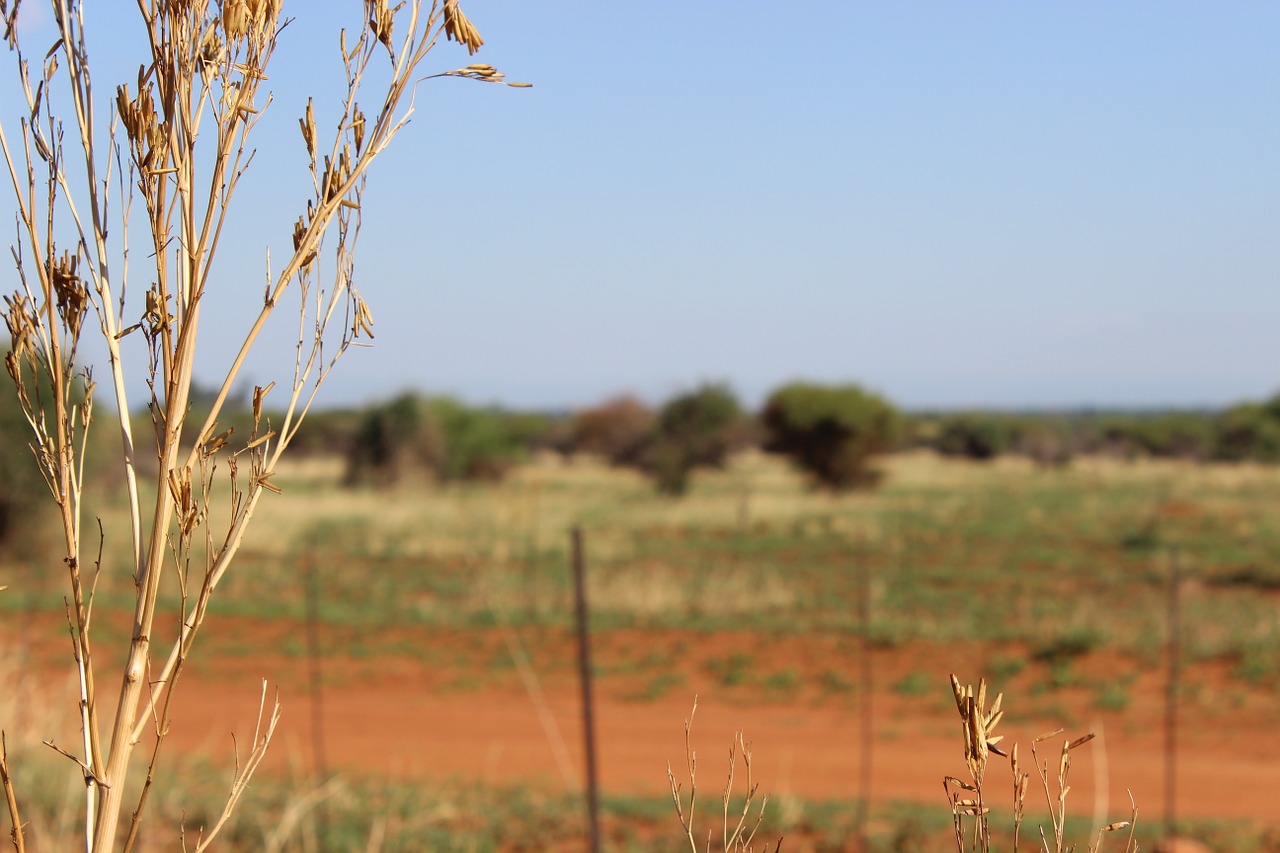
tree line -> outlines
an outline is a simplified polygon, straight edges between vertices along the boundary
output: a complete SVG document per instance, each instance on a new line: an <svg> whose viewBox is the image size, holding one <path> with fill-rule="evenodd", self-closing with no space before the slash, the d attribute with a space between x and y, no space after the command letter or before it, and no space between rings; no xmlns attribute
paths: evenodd
<svg viewBox="0 0 1280 853"><path fill-rule="evenodd" d="M1223 410L1147 412L1094 412L904 411L884 397L854 384L824 384L800 381L775 389L758 410L750 411L727 384L707 383L653 406L625 394L574 411L551 413L469 405L453 397L406 393L368 407L312 412L292 444L297 453L339 455L345 460L345 483L352 487L386 487L421 481L495 480L536 453L593 454L615 466L644 472L662 494L683 495L697 470L722 468L733 454L752 447L787 457L820 487L836 490L872 487L878 481L877 457L900 450L930 449L942 455L981 461L1016 454L1046 466L1061 466L1082 455L1236 462L1280 463L1280 394L1261 402L1242 403ZM10 450L0 456L0 542L21 525L43 487L27 442L28 425L10 395L0 395L0 429ZM253 425L247 398L226 408L217 427L248 435ZM87 448L88 477L111 483L110 452L99 453ZM197 420L209 395L196 388L190 398ZM150 427L150 414L138 413L136 430Z"/></svg>
<svg viewBox="0 0 1280 853"><path fill-rule="evenodd" d="M359 411L318 413L298 439L298 449L344 454L348 484L388 485L424 476L437 481L497 478L537 451L600 456L614 466L642 471L663 494L682 495L696 470L722 468L733 453L752 447L785 456L820 487L841 490L874 486L879 477L875 461L882 454L909 449L930 449L945 456L983 461L1016 454L1046 466L1061 466L1082 455L1280 463L1280 394L1262 403L1245 403L1222 410L1146 412L1003 412L997 411L905 412L884 397L855 384L823 384L798 380L773 390L758 410L750 411L727 384L707 383L653 406L626 394L570 412L544 413L469 406L456 399L408 393Z"/></svg>

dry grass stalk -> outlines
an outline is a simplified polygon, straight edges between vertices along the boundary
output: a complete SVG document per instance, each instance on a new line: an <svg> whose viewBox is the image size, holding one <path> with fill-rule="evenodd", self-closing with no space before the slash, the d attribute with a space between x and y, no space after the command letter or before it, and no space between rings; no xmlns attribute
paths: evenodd
<svg viewBox="0 0 1280 853"><path fill-rule="evenodd" d="M0 779L5 795L7 808L12 822L10 836L16 853L25 853L25 840L19 807L14 789L8 764L7 745L7 740L4 733L0 730Z"/></svg>
<svg viewBox="0 0 1280 853"><path fill-rule="evenodd" d="M1003 737L992 733L1002 717L1003 694L997 695L990 708L986 707L987 685L982 679L976 689L971 685L962 686L953 673L951 685L963 726L966 759L971 781L967 782L951 776L944 777L944 787L950 804L958 853L990 853L991 846L989 816L991 810L984 796L984 786L990 753L1009 758L1013 782L1012 822L1013 852L1017 853L1025 811L1025 801L1030 775L1021 768L1017 743L1007 754L997 747ZM1031 748L1035 769L1041 781L1050 814L1052 838L1040 827L1041 853L1070 853L1075 847L1065 842L1066 809L1071 751L1085 745L1095 738L1093 732L1072 740L1064 740L1054 768L1037 754L1037 745L1062 735L1063 729L1059 729L1039 735L1033 740ZM1090 853L1100 853L1104 835L1127 828L1130 833L1123 853L1137 853L1133 832L1136 821L1136 806L1130 793L1131 819L1104 825L1088 849ZM966 830L966 821L972 821L972 831Z"/></svg>
<svg viewBox="0 0 1280 853"><path fill-rule="evenodd" d="M725 853L750 853L755 835L761 823L768 800L768 795L762 797L754 821L751 821L751 811L759 786L752 778L750 745L744 739L743 733L738 731L730 748L726 783L722 796L722 827L721 850ZM692 853L698 853L698 845L694 828L697 791L696 776L697 761L691 738L692 721L697 709L696 696L690 716L685 720L685 744L686 766L689 779L689 794L687 812L682 801L682 785L677 780L669 762L667 775L676 811ZM741 812L731 813L730 803L733 795L736 759L740 756L746 772L746 789ZM714 830L709 828L704 850L710 853ZM777 841L775 851L780 850L782 838Z"/></svg>
<svg viewBox="0 0 1280 853"><path fill-rule="evenodd" d="M391 8L382 0L366 0L362 24L339 41L346 82L332 139L323 139L310 100L300 122L313 191L294 227L291 253L276 270L268 263L266 289L257 305L250 298L238 353L223 377L204 423L187 423L202 305L218 290L247 293L240 281L216 282L213 271L233 198L253 159L252 134L273 99L263 86L286 21L279 0L139 0L137 8L148 51L136 78L101 99L94 90L82 1L51 0L56 42L33 63L22 50L16 25L18 3L0 0L0 11L25 106L16 122L0 120L0 148L15 201L18 236L13 251L20 285L0 309L11 339L5 363L31 431L34 455L60 514L83 743L75 759L85 774L84 833L87 852L133 848L169 720L170 697L207 613L210 598L231 565L264 492L280 492L270 479L325 379L347 349L372 336L372 313L356 288L353 256L367 171L409 120L424 60L443 35L475 52L483 40L454 0L407 0ZM94 374L78 365L82 336L88 332L104 344L128 497L135 610L115 700L102 703L90 626L99 558L89 578L84 567L81 523L85 446L94 411ZM296 359L277 423L264 416L264 399L275 383L255 388L250 436L218 429L218 419L267 321L289 292L300 296ZM130 830L122 840L117 832L132 752L148 725L155 731L155 745ZM233 783L226 813L196 847L206 847L238 800L276 726L273 712ZM129 377L144 378L155 436L134 436L130 420ZM145 230L143 286L129 288L130 228ZM144 506L137 464L144 455L158 463L154 503ZM229 497L233 511L225 529L210 530L208 507L217 495ZM161 614L156 599L164 576L177 578L180 607ZM503 75L485 64L434 74L505 83ZM171 619L178 637L168 649L153 647L156 619ZM368 69L389 60L389 75L377 92L365 92ZM333 260L321 286L321 254L328 237ZM16 796L6 796L16 835L21 835ZM368 117L358 104L364 94L381 106ZM126 357L125 343L139 342L142 358ZM94 116L115 113L105 130Z"/></svg>

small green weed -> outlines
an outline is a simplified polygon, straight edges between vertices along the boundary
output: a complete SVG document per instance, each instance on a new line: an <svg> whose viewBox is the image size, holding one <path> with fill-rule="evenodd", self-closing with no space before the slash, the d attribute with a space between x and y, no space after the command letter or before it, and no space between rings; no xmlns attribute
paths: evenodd
<svg viewBox="0 0 1280 853"><path fill-rule="evenodd" d="M750 670L755 662L754 657L745 652L736 651L725 657L707 661L705 665L707 670L716 677L721 685L726 687L739 686L748 682L750 677Z"/></svg>
<svg viewBox="0 0 1280 853"><path fill-rule="evenodd" d="M1079 627L1070 629L1036 645L1032 651L1032 658L1038 662L1053 665L1070 662L1091 652L1106 640L1101 631L1087 627Z"/></svg>
<svg viewBox="0 0 1280 853"><path fill-rule="evenodd" d="M1025 669L1025 659L1019 656L1003 655L996 655L988 660L986 667L986 673L988 680L994 683L1004 683L1018 675Z"/></svg>
<svg viewBox="0 0 1280 853"><path fill-rule="evenodd" d="M818 683L821 690L824 694L845 694L852 693L855 689L855 684L837 669L829 668L822 671L818 677Z"/></svg>
<svg viewBox="0 0 1280 853"><path fill-rule="evenodd" d="M762 686L771 692L788 693L797 689L801 680L798 670L792 666L769 674L763 679Z"/></svg>
<svg viewBox="0 0 1280 853"><path fill-rule="evenodd" d="M1100 685L1096 688L1093 703L1096 708L1107 711L1122 711L1128 708L1132 698L1125 684L1110 681Z"/></svg>
<svg viewBox="0 0 1280 853"><path fill-rule="evenodd" d="M662 672L653 677L640 690L625 694L623 698L633 701L654 701L664 696L673 688L682 685L685 681L684 676L676 672Z"/></svg>
<svg viewBox="0 0 1280 853"><path fill-rule="evenodd" d="M918 671L911 671L902 676L891 688L900 695L911 697L917 697L925 695L933 691L935 687L935 679L925 673Z"/></svg>

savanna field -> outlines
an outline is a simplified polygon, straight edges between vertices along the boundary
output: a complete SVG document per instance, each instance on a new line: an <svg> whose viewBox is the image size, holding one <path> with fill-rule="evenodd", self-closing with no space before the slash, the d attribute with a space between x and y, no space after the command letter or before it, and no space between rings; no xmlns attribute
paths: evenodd
<svg viewBox="0 0 1280 853"><path fill-rule="evenodd" d="M581 527L585 547L605 850L670 850L689 845L671 798L667 763L688 797L684 726L695 702L696 832L720 834L728 752L739 729L752 748L751 781L770 796L755 846L795 851L852 849L864 833L875 851L949 850L955 845L944 776L967 778L964 738L948 674L1004 694L1003 745L1029 745L1043 731L1098 735L1073 753L1066 833L1088 847L1101 824L1130 818L1132 792L1140 847L1152 849L1171 805L1180 830L1218 850L1276 850L1280 832L1280 468L1263 465L1081 457L1059 468L1007 456L985 464L914 452L886 456L878 489L837 494L814 490L781 459L748 451L720 471L697 471L684 498L661 497L642 475L587 457L536 456L498 481L344 488L342 459L296 456L273 477L285 497L267 495L178 684L166 750L168 777L150 796L159 815L140 838L139 850L175 850L182 821L190 831L220 811L237 746L250 742L264 677L284 707L275 743L220 841L229 850L583 850L583 752L569 529ZM83 781L40 738L73 747L79 736L62 572L41 550L38 530L24 553L8 557L0 632L6 647L0 694L11 762L45 835L36 849L66 849L78 836ZM107 536L93 617L96 632L127 633L133 597L124 544ZM1177 572L1176 800L1165 796L1172 577ZM987 779L994 832L1008 823L1010 776L995 758ZM123 503L107 489L90 496L86 516L123 531ZM1046 799L1033 773L1022 844L1038 846ZM1057 765L1058 738L1038 748ZM747 789L739 752L735 795Z"/></svg>

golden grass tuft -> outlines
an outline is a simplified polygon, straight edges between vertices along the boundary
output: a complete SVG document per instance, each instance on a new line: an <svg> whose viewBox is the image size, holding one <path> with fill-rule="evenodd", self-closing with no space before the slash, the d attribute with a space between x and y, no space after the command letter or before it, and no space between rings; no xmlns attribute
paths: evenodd
<svg viewBox="0 0 1280 853"><path fill-rule="evenodd" d="M1021 768L1017 743L1007 754L998 746L1003 736L992 734L1003 716L1003 693L999 694L987 708L987 686L984 678L977 686L963 685L953 673L949 679L962 723L966 762L970 778L968 782L953 776L944 776L944 787L952 813L957 853L991 853L990 815L992 810L985 792L986 774L991 754L1008 758L1012 777L1012 851L1018 853L1030 775ZM1055 762L1039 757L1037 745L1060 737L1064 730L1057 729L1037 736L1031 746L1034 769L1041 781L1050 817L1050 833L1039 827L1041 853L1071 853L1075 846L1066 843L1065 833L1071 752L1091 742L1096 736L1091 732L1071 740L1063 739ZM1088 848L1089 853L1099 853L1105 835L1125 829L1129 831L1124 853L1137 853L1133 837L1137 811L1130 793L1131 811L1130 820L1109 823L1099 829L1097 836Z"/></svg>

